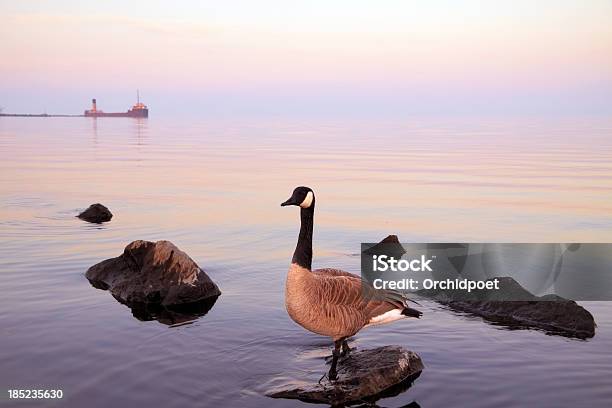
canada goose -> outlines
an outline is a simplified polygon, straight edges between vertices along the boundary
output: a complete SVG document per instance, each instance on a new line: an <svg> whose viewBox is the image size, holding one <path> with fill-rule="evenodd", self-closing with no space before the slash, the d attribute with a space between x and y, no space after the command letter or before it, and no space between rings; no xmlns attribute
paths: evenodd
<svg viewBox="0 0 612 408"><path fill-rule="evenodd" d="M346 340L366 326L388 323L404 317L420 317L423 313L407 306L408 299L396 292L376 290L358 276L338 269L311 269L312 259L312 241L315 197L312 189L302 186L296 188L289 199L282 203L281 206L295 205L301 208L301 226L297 244L287 276L285 294L285 303L288 314L294 321L306 329L315 333L331 337L334 342L332 362L328 375L331 381L337 378L336 366L339 356L348 354L350 350Z"/></svg>

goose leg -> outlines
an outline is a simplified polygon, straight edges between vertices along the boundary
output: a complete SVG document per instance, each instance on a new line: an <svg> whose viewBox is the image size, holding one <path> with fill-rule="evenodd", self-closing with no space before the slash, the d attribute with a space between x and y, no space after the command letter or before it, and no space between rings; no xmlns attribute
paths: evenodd
<svg viewBox="0 0 612 408"><path fill-rule="evenodd" d="M337 370L336 370L338 359L340 355L340 350L342 343L341 339L337 341L334 341L334 349L332 355L333 356L331 366L328 375L328 376L331 382L337 379Z"/></svg>
<svg viewBox="0 0 612 408"><path fill-rule="evenodd" d="M348 342L345 338L342 342L342 350L340 356L343 357L348 356L351 351L351 349L348 345Z"/></svg>

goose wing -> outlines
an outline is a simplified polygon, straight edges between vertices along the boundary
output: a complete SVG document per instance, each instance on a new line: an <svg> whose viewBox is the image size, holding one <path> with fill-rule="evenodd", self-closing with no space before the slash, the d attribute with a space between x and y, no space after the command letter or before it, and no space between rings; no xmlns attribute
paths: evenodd
<svg viewBox="0 0 612 408"><path fill-rule="evenodd" d="M339 270L332 270L332 273L323 273L319 272L315 274L317 282L316 300L323 310L326 318L332 320L335 326L341 329L336 337L340 338L353 335L363 327L370 324L386 323L407 316L404 312L407 307L401 293L375 290L370 284L359 277Z"/></svg>
<svg viewBox="0 0 612 408"><path fill-rule="evenodd" d="M326 276L335 277L349 277L359 280L360 290L364 291L364 295L376 296L380 300L384 300L392 303L400 307L402 306L407 307L410 300L403 293L392 290L376 290L366 281L359 276L336 268L320 268L312 271L313 273Z"/></svg>
<svg viewBox="0 0 612 408"><path fill-rule="evenodd" d="M334 276L347 276L361 279L359 276L342 270L334 268L320 268L322 269L318 269L311 271L314 273L325 275Z"/></svg>

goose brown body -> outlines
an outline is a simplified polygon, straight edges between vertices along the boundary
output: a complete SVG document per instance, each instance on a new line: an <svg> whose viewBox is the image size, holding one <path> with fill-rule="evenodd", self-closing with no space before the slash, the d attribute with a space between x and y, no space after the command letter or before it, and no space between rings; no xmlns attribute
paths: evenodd
<svg viewBox="0 0 612 408"><path fill-rule="evenodd" d="M368 283L363 281L360 277L338 269L321 269L312 271L292 262L287 277L285 295L285 303L288 314L294 321L306 329L318 334L331 337L334 341L341 340L354 335L365 326L376 323L376 318L394 310L399 312L394 316L390 316L390 321L404 317L400 312L406 307L397 296L397 300L384 297L385 293L377 293Z"/></svg>

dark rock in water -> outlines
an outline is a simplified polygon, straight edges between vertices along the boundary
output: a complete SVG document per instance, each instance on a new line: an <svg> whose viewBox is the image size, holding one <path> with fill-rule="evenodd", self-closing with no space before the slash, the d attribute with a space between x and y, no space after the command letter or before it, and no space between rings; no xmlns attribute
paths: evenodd
<svg viewBox="0 0 612 408"><path fill-rule="evenodd" d="M385 255L399 259L406 251L401 244L397 236L398 235L389 235L375 245L364 251L368 254L375 255Z"/></svg>
<svg viewBox="0 0 612 408"><path fill-rule="evenodd" d="M131 243L126 247L122 255L101 262L87 269L86 276L94 287L109 290L117 300L132 307L146 306L145 311L158 305L166 310L175 307L192 305L207 300L211 301L221 294L219 288L197 264L186 254L169 241L152 242L139 240Z"/></svg>
<svg viewBox="0 0 612 408"><path fill-rule="evenodd" d="M514 328L536 328L544 330L551 334L555 334L584 339L594 337L596 325L592 314L575 302L555 295L548 295L539 297L530 293L511 277L499 277L499 290L475 290L469 293L463 290L421 290L416 293L420 295L432 298L452 309L477 315L487 320Z"/></svg>
<svg viewBox="0 0 612 408"><path fill-rule="evenodd" d="M385 346L380 348L352 352L349 357L339 362L338 369L338 378L335 382L323 381L319 383L306 384L298 387L271 391L266 395L275 398L297 399L308 402L325 403L334 406L366 401L374 401L381 398L396 395L409 387L420 374L424 367L420 357L415 353L398 346Z"/></svg>
<svg viewBox="0 0 612 408"><path fill-rule="evenodd" d="M96 203L91 205L84 211L80 213L77 217L83 220L93 223L99 223L106 222L110 221L113 216L109 209L100 203Z"/></svg>
<svg viewBox="0 0 612 408"><path fill-rule="evenodd" d="M382 244L389 244L391 243L396 244L400 244L400 242L397 235L389 235L379 242Z"/></svg>

